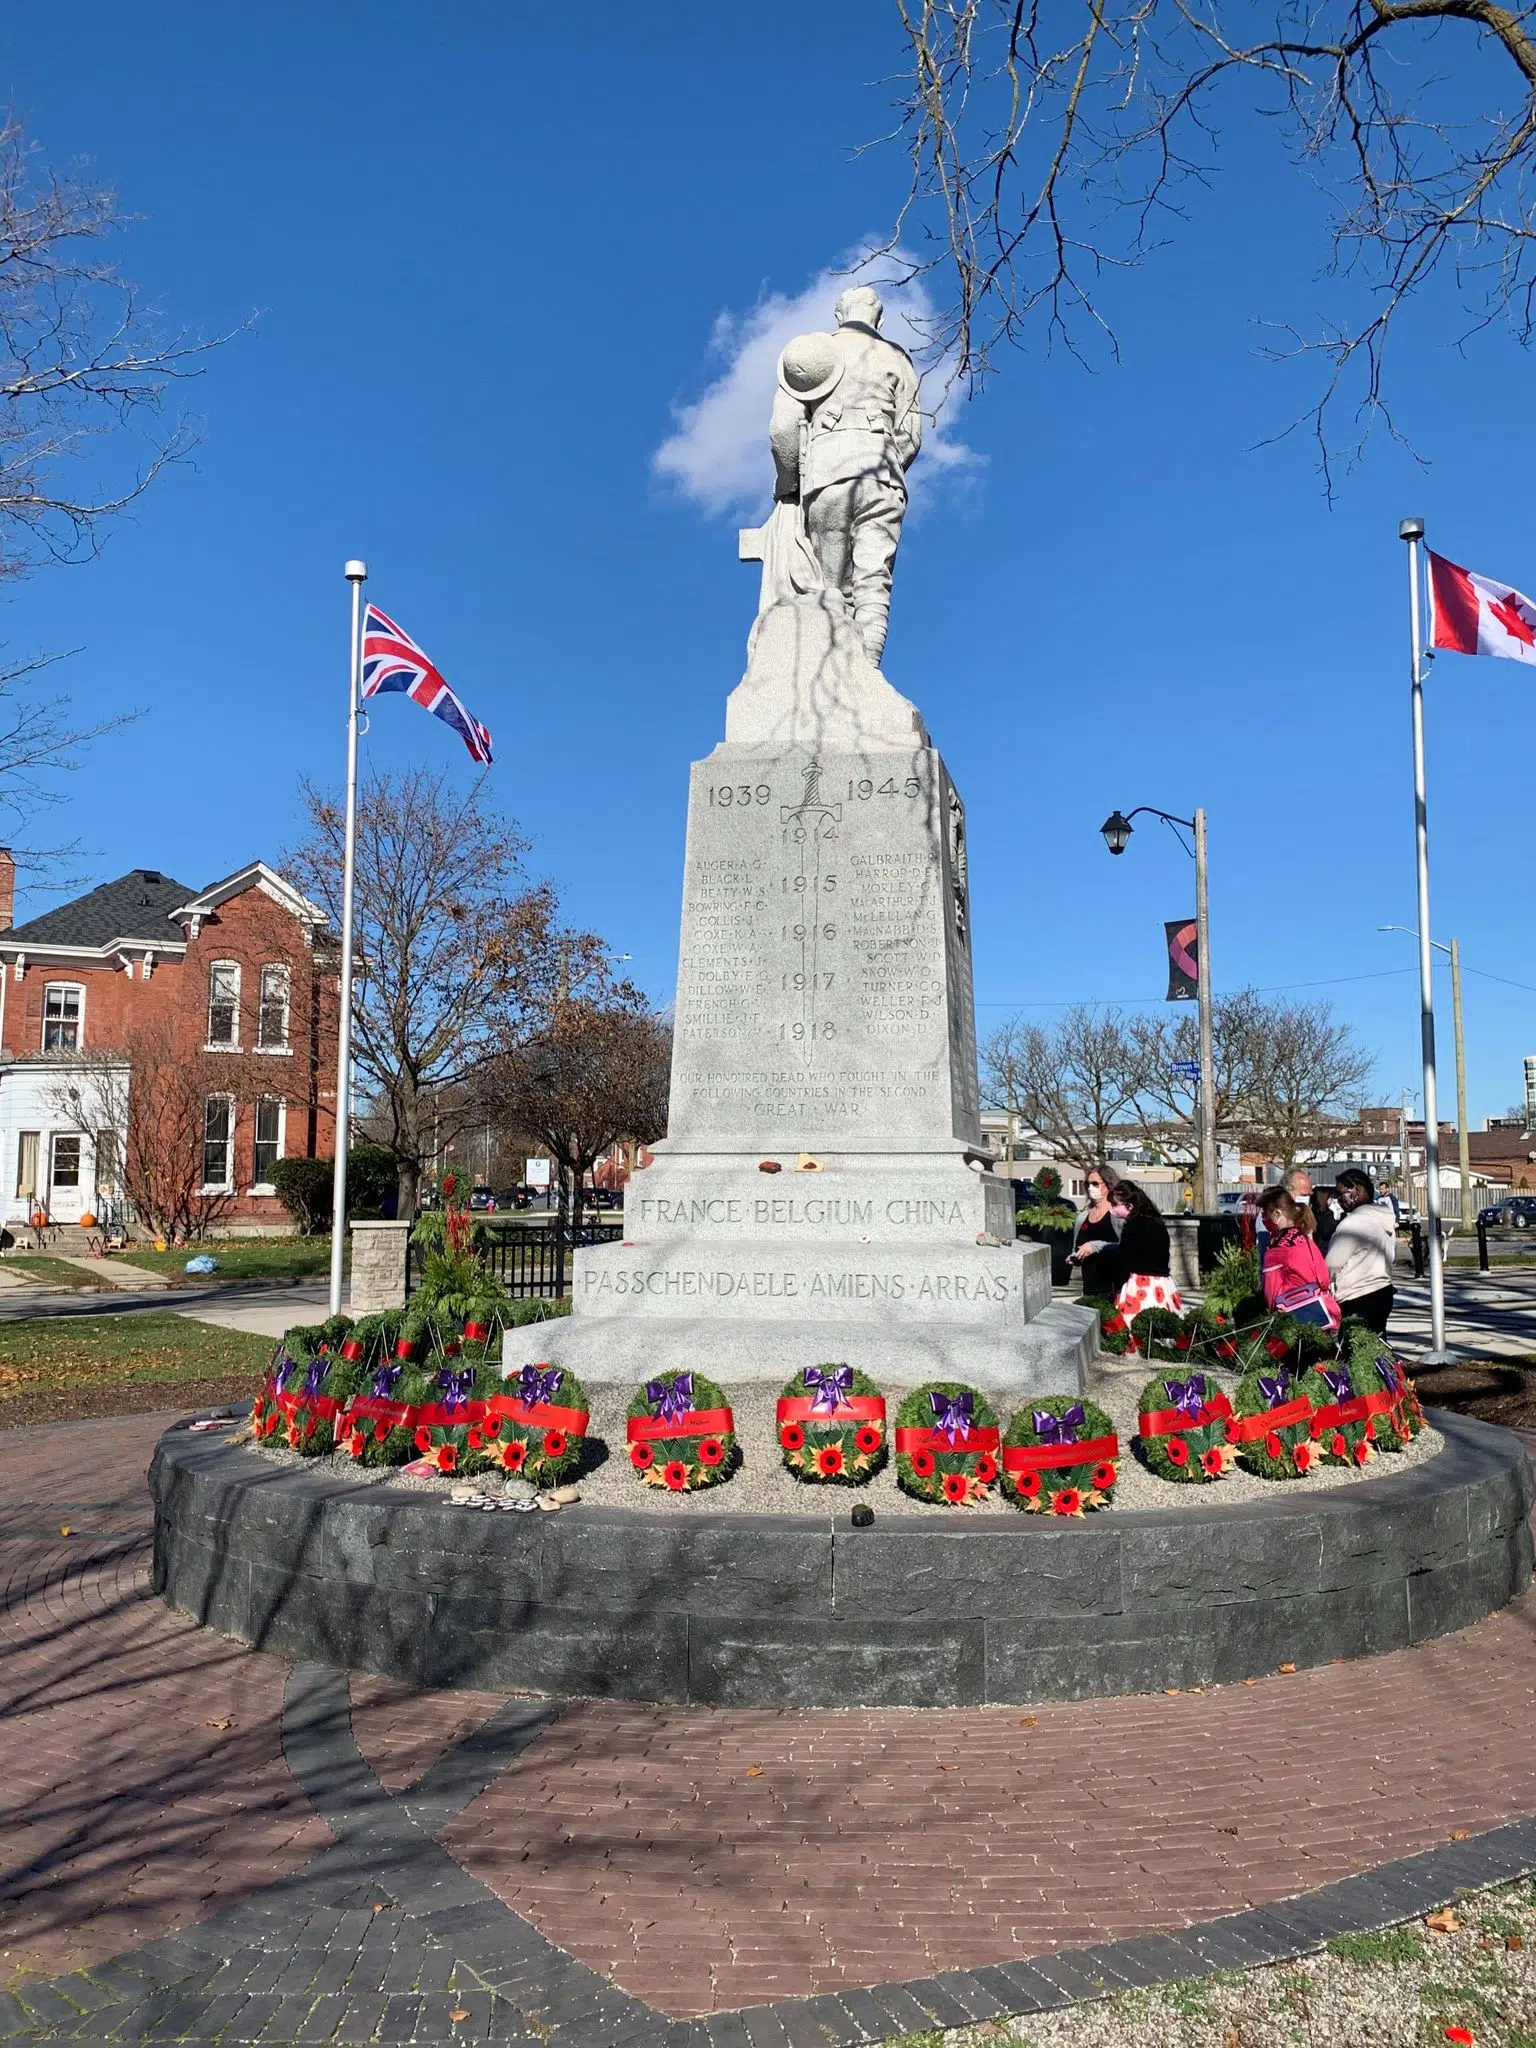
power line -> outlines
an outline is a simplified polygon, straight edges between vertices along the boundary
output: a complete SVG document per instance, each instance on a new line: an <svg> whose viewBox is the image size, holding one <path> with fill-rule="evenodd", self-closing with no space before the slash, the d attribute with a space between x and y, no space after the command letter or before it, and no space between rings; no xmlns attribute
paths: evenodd
<svg viewBox="0 0 1536 2048"><path fill-rule="evenodd" d="M1164 996L1140 996L1129 998L1077 998L1046 1001L1024 1000L994 1000L976 1003L975 1007L1005 1007L1019 1009L1037 1007L1071 1007L1080 1002L1090 1007L1121 1005L1132 1006L1162 1003ZM1381 978L1391 978L1416 972L1414 968L1406 967L1352 976L1265 986L1251 991L1255 993L1270 993L1316 987L1328 987ZM1513 983L1509 985L1520 987L1525 985Z"/></svg>

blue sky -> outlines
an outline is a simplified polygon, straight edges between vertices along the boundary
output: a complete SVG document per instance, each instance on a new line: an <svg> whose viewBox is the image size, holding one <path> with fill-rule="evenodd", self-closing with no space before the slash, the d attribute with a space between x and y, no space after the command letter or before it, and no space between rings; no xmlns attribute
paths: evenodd
<svg viewBox="0 0 1536 2048"><path fill-rule="evenodd" d="M185 393L203 442L114 532L100 560L7 588L0 625L10 649L77 648L63 675L83 715L142 706L140 722L98 743L69 787L68 823L98 880L143 862L200 884L282 844L297 825L297 775L340 776L348 554L368 557L372 595L423 642L497 740L494 787L576 922L601 930L659 1002L673 988L687 765L717 742L754 608L754 575L735 561L736 425L692 451L694 496L655 462L774 297L795 301L895 210L900 161L849 149L881 129L898 50L889 0L843 0L786 33L780 14L688 0L664 10L310 2L239 10L156 0L145 10L72 0L67 36L46 10L10 22L3 84L53 161L88 155L139 216L120 257L173 322L213 332L258 315ZM1327 505L1304 436L1262 446L1306 400L1304 374L1260 359L1268 320L1307 316L1320 252L1305 195L1262 132L1236 121L1222 173L1169 250L1110 288L1123 359L1092 372L1042 349L1019 355L944 430L973 460L929 467L901 555L886 673L920 704L969 808L979 1026L1079 999L1156 999L1163 980L1161 922L1193 907L1190 863L1159 827L1111 863L1096 828L1116 804L1210 812L1214 978L1329 996L1377 1054L1380 1099L1418 1081L1413 946L1375 927L1414 921L1402 514L1418 511L1453 558L1536 590L1529 361L1497 333L1458 353L1450 307L1432 301L1403 340L1396 398L1427 469L1383 438ZM1463 940L1473 1121L1514 1101L1536 1034L1536 982L1527 848L1536 684L1520 664L1443 657L1429 692L1435 935ZM374 721L373 758L471 766L447 729L396 701ZM1442 984L1442 1102L1450 1096L1449 994Z"/></svg>

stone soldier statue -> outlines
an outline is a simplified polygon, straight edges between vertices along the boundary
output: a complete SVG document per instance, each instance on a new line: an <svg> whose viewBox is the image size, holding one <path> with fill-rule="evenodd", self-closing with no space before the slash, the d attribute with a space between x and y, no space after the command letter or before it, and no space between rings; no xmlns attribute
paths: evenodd
<svg viewBox="0 0 1536 2048"><path fill-rule="evenodd" d="M764 588L761 609L786 598L828 588L841 594L869 660L878 666L886 637L893 567L907 501L905 473L920 449L919 379L907 352L878 332L884 306L874 289L862 285L843 292L835 307L837 333L796 337L781 354L770 436L776 471L775 516L763 532Z"/></svg>

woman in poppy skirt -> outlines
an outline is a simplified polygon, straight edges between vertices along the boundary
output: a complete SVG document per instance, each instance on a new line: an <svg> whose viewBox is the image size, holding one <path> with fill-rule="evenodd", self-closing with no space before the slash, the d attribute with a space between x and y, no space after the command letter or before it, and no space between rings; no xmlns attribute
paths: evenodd
<svg viewBox="0 0 1536 2048"><path fill-rule="evenodd" d="M1119 1232L1116 1250L1119 1284L1115 1306L1127 1323L1140 1311L1156 1308L1182 1314L1182 1303L1171 1279L1170 1235L1163 1217L1142 1189L1128 1180L1119 1180L1110 1191L1109 1206Z"/></svg>

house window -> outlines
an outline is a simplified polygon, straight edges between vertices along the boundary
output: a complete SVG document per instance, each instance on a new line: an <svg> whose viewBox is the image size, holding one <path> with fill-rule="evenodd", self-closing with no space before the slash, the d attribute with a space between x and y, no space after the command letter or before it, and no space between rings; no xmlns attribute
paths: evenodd
<svg viewBox="0 0 1536 2048"><path fill-rule="evenodd" d="M40 1133L36 1131L21 1131L18 1135L18 1155L16 1191L17 1197L31 1198L36 1195L40 1146Z"/></svg>
<svg viewBox="0 0 1536 2048"><path fill-rule="evenodd" d="M208 1046L231 1047L238 1045L238 1025L240 994L240 967L234 962L221 961L213 963L210 969L208 1027Z"/></svg>
<svg viewBox="0 0 1536 2048"><path fill-rule="evenodd" d="M203 1149L203 1180L205 1188L212 1190L227 1190L232 1184L232 1136L234 1116L233 1098L222 1094L206 1098Z"/></svg>
<svg viewBox="0 0 1536 2048"><path fill-rule="evenodd" d="M258 1046L264 1049L286 1049L288 1044L290 972L286 965L267 965L261 969L258 1032Z"/></svg>
<svg viewBox="0 0 1536 2048"><path fill-rule="evenodd" d="M273 1166L281 1155L283 1105L280 1098L260 1098L255 1105L252 1182L258 1186L270 1183Z"/></svg>
<svg viewBox="0 0 1536 2048"><path fill-rule="evenodd" d="M80 1049L84 990L79 984L55 984L45 985L44 995L43 1052L74 1052Z"/></svg>
<svg viewBox="0 0 1536 2048"><path fill-rule="evenodd" d="M77 1135L57 1134L53 1137L51 1185L53 1189L78 1189L80 1182L82 1139Z"/></svg>

